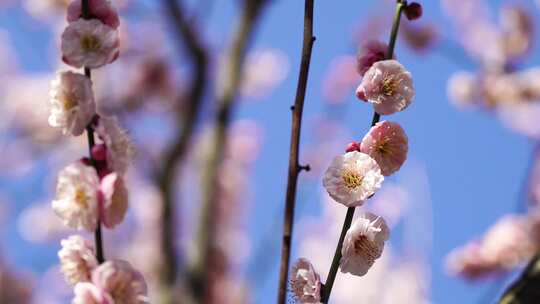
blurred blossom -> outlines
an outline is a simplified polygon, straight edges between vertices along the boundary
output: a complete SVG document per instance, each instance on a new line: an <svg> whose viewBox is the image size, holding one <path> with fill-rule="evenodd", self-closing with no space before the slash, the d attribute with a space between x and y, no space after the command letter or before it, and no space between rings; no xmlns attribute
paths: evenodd
<svg viewBox="0 0 540 304"><path fill-rule="evenodd" d="M524 103L519 105L507 106L499 108L497 113L504 125L517 132L534 139L540 139L540 120L538 119L540 116L540 104L536 103Z"/></svg>
<svg viewBox="0 0 540 304"><path fill-rule="evenodd" d="M103 304L108 303L122 303L139 304L148 303L147 296L147 288L145 280L139 272L133 268L129 262L121 260L110 260L103 263L93 270L92 275L92 285L102 292L112 300L112 302L103 302ZM92 302L85 302L83 301L79 304L92 304ZM88 286L89 288L93 289L92 287ZM77 286L75 288L77 291Z"/></svg>
<svg viewBox="0 0 540 304"><path fill-rule="evenodd" d="M92 84L89 78L82 74L75 73L70 71L58 73L56 79L52 81L52 86L50 94L50 102L51 112L48 121L51 126L61 128L64 134L69 134L75 136L81 135L95 114L95 104L92 89Z"/></svg>
<svg viewBox="0 0 540 304"><path fill-rule="evenodd" d="M18 219L18 228L19 232L25 240L32 242L44 242L58 239L62 236L67 234L69 230L56 215L48 203L34 203L23 210Z"/></svg>
<svg viewBox="0 0 540 304"><path fill-rule="evenodd" d="M250 120L239 120L234 123L230 131L230 137L227 150L227 157L231 158L240 163L250 164L257 159L258 156L262 147L263 129L257 122Z"/></svg>
<svg viewBox="0 0 540 304"><path fill-rule="evenodd" d="M251 98L262 98L266 96L287 77L289 70L289 64L287 56L283 51L275 49L269 49L250 53L247 57L244 65L242 77L242 83L240 91L243 96Z"/></svg>
<svg viewBox="0 0 540 304"><path fill-rule="evenodd" d="M375 62L385 60L387 56L388 46L387 44L376 40L369 40L360 48L357 60L357 70L360 75L363 76Z"/></svg>
<svg viewBox="0 0 540 304"><path fill-rule="evenodd" d="M521 57L530 49L534 33L533 32L533 22L532 18L527 11L523 8L515 6L504 6L500 12L500 22L503 35L503 45L506 55L511 59L515 59Z"/></svg>
<svg viewBox="0 0 540 304"><path fill-rule="evenodd" d="M98 68L106 64L111 63L119 57L119 40L118 31L104 24L100 21L96 19L80 19L69 24L62 35L61 49L62 51L62 60L69 65L78 68L84 67L93 68Z"/></svg>
<svg viewBox="0 0 540 304"><path fill-rule="evenodd" d="M476 59L490 69L500 70L504 65L506 60L501 39L501 34L496 25L490 20L491 16L487 5L484 1L474 0L467 0L463 1L457 0L442 0L443 8L449 18L454 24L456 36L470 56Z"/></svg>
<svg viewBox="0 0 540 304"><path fill-rule="evenodd" d="M447 90L447 94L450 101L455 105L460 108L472 106L479 97L477 84L477 77L473 73L462 71L464 72L458 72L452 75L448 81Z"/></svg>
<svg viewBox="0 0 540 304"><path fill-rule="evenodd" d="M24 7L30 15L41 20L46 21L54 21L59 20L64 17L67 8L71 0L23 0Z"/></svg>
<svg viewBox="0 0 540 304"><path fill-rule="evenodd" d="M435 43L437 39L439 34L436 26L432 23L424 23L418 24L415 22L411 22L405 21L401 23L400 32L400 36L408 47L415 51L423 53L430 49Z"/></svg>
<svg viewBox="0 0 540 304"><path fill-rule="evenodd" d="M86 229L88 231L94 231L97 225L99 208L99 196L98 192L99 186L99 178L94 168L85 164L81 161L77 161L59 172L55 198L52 203L52 207L55 212L63 221L65 225L78 230Z"/></svg>
<svg viewBox="0 0 540 304"><path fill-rule="evenodd" d="M12 127L20 127L26 136L34 140L36 144L49 144L57 139L62 134L59 131L49 127L47 123L49 112L48 106L44 106L44 100L46 101L50 88L50 82L53 76L49 74L27 74L23 76L13 76L6 79L3 95L4 100L8 100L11 102L5 102L0 105L3 113L13 113Z"/></svg>
<svg viewBox="0 0 540 304"><path fill-rule="evenodd" d="M105 227L111 229L122 222L127 211L128 207L128 193L123 179L116 171L105 176L101 181L101 185L100 189L102 194L102 202L100 210L100 217Z"/></svg>
<svg viewBox="0 0 540 304"><path fill-rule="evenodd" d="M348 95L352 93L354 88L359 82L361 78L357 70L357 59L351 55L343 55L333 59L330 63L329 67L323 82L323 89L322 94L325 99L332 104L342 103L346 99Z"/></svg>
<svg viewBox="0 0 540 304"><path fill-rule="evenodd" d="M335 155L343 153L346 149L346 143L348 143L353 136L349 130L342 124L325 116L316 116L311 118L308 124L312 138L310 141L309 145L305 150L305 160L310 166L311 170L305 174L307 177L318 178L326 169L330 161Z"/></svg>
<svg viewBox="0 0 540 304"><path fill-rule="evenodd" d="M451 273L473 279L484 277L502 272L510 271L527 261L532 257L538 248L537 244L531 237L531 222L526 216L507 215L494 224L481 239L472 242L463 247L456 249L449 254L447 258L447 268Z"/></svg>
<svg viewBox="0 0 540 304"><path fill-rule="evenodd" d="M107 156L106 160L108 169L117 173L122 176L125 174L129 165L132 161L135 153L132 142L126 131L120 127L118 119L116 116L100 116L95 131L106 147L107 152Z"/></svg>
<svg viewBox="0 0 540 304"><path fill-rule="evenodd" d="M78 235L73 235L61 241L62 248L58 253L61 266L61 270L66 280L69 284L74 285L80 282L88 282L91 278L91 273L98 265L93 246L91 242Z"/></svg>
<svg viewBox="0 0 540 304"><path fill-rule="evenodd" d="M425 265L423 265L417 261L412 261L410 262L405 262L398 265L393 269L391 270L384 283L384 292L381 293L382 297L381 304L392 304L396 303L405 304L427 304L432 302L429 299L429 285L424 270Z"/></svg>
<svg viewBox="0 0 540 304"><path fill-rule="evenodd" d="M94 18L100 20L104 24L116 29L120 23L118 14L116 10L110 0L89 0L88 3L88 14ZM73 0L69 5L67 9L67 18L68 22L73 22L79 20L82 16L82 0Z"/></svg>

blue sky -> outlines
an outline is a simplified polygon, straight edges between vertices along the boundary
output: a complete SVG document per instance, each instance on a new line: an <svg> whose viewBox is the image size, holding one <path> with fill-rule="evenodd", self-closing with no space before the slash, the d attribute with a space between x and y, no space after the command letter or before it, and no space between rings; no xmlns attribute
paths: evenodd
<svg viewBox="0 0 540 304"><path fill-rule="evenodd" d="M522 181L533 146L530 140L503 127L494 115L479 111L463 111L455 108L448 102L446 94L446 81L453 72L465 68L474 72L475 67L465 57L456 59L465 64L459 66L436 50L420 56L398 43L396 52L401 62L413 73L417 95L412 106L391 118L404 125L410 140L410 159L426 168L432 205L433 239L429 260L431 271L432 299L434 303L478 303L490 284L472 284L446 275L443 268L443 258L453 248L482 233L500 216L516 210ZM290 58L290 75L271 95L261 102L241 104L236 114L237 118L248 118L260 121L265 128L264 148L254 174L256 200L250 225L255 238L260 238L260 231L274 229L276 237L271 241L279 243L280 226L274 227L276 215L281 217L286 179L290 121L289 107L295 94L302 33L303 1L282 1L277 1L267 10L253 45L254 50L269 47L283 50ZM337 56L354 52L351 46L353 29L372 12L375 1L346 1L315 1L315 34L317 38L314 48L305 108L306 122L325 109L320 89L330 61ZM22 68L29 71L45 71L51 68L46 60L51 33L17 9L0 12L0 27L7 30L21 61ZM218 47L229 36L234 8L229 1L217 1L210 16L207 35ZM359 139L366 132L372 115L370 107L360 105L351 93L347 110L341 118ZM22 189L39 183L44 177L39 173L25 180L23 186L0 178L0 183L13 201L31 202L42 193L26 193ZM425 19L436 23L444 36L452 38L453 32L437 1L422 1ZM40 263L32 261L18 237L8 237L4 242L4 248L10 248L6 256L27 267L39 267ZM272 303L277 282L277 264L261 286L257 286L258 294L257 299L269 299L260 303ZM312 200L301 202L306 205L298 211L298 218L319 212L320 205ZM539 55L532 53L525 65L534 65L540 60ZM538 19L538 10L529 0L528 5ZM308 181L301 179L300 187L308 187ZM34 253L44 248L33 246ZM51 251L46 260L55 258ZM268 254L276 254L275 249Z"/></svg>

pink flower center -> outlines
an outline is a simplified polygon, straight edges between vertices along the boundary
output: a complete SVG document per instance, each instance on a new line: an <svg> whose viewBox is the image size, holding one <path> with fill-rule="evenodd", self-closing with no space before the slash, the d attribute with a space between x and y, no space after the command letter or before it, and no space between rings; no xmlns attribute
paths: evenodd
<svg viewBox="0 0 540 304"><path fill-rule="evenodd" d="M350 171L344 171L342 175L343 182L344 182L346 187L352 190L357 188L361 186L364 177L356 172Z"/></svg>
<svg viewBox="0 0 540 304"><path fill-rule="evenodd" d="M95 52L99 50L101 46L101 42L100 41L96 36L92 35L86 35L81 38L81 48L86 52Z"/></svg>

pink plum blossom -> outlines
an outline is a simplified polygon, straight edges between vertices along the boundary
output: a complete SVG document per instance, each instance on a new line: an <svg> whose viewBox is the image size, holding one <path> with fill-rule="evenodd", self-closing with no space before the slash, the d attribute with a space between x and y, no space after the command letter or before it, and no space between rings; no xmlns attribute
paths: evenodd
<svg viewBox="0 0 540 304"><path fill-rule="evenodd" d="M354 221L351 227L346 234L342 249L342 257L340 263L340 268L343 273L350 273L354 275L361 276L365 275L374 263L382 254L385 242L389 237L389 230L384 219L371 213L364 213Z"/></svg>
<svg viewBox="0 0 540 304"><path fill-rule="evenodd" d="M375 111L382 115L389 115L403 110L409 106L413 99L415 92L413 86L412 76L397 60L383 60L375 63L365 74L360 85L357 90L357 96L362 99L374 104Z"/></svg>
<svg viewBox="0 0 540 304"><path fill-rule="evenodd" d="M357 59L357 70L360 75L364 76L365 74L375 62L381 61L386 59L388 49L388 45L382 42L375 40L368 40L360 49Z"/></svg>
<svg viewBox="0 0 540 304"><path fill-rule="evenodd" d="M488 231L485 236L451 252L447 257L447 268L451 273L474 279L497 273L506 272L514 269L531 258L538 248L532 236L531 220L524 216L509 215L502 218L492 227Z"/></svg>
<svg viewBox="0 0 540 304"><path fill-rule="evenodd" d="M103 142L106 147L107 155L107 164L109 169L123 176L127 170L127 168L133 157L134 152L131 140L127 134L127 132L120 127L118 123L118 119L115 117L111 117L101 116L97 124L96 131L99 137Z"/></svg>
<svg viewBox="0 0 540 304"><path fill-rule="evenodd" d="M335 157L326 172L323 178L323 184L330 196L339 203L349 207L359 206L363 204L365 200L375 193L381 186L384 179L379 166L375 160L368 155L357 151L348 152L343 155Z"/></svg>
<svg viewBox="0 0 540 304"><path fill-rule="evenodd" d="M113 304L115 303L110 294L106 293L105 291L91 283L83 282L84 283L79 283L75 286L74 291L74 298L71 304Z"/></svg>
<svg viewBox="0 0 540 304"><path fill-rule="evenodd" d="M384 176L388 176L399 170L407 158L408 146L408 139L403 128L397 123L388 121L384 121L378 123L372 127L362 140L360 151L369 155L375 160L381 169L381 171Z"/></svg>
<svg viewBox="0 0 540 304"><path fill-rule="evenodd" d="M120 260L109 260L101 265L92 272L92 283L97 287L109 294L114 301L113 303L120 303L139 304L148 303L147 294L147 286L143 277L138 271L133 268L129 262Z"/></svg>
<svg viewBox="0 0 540 304"><path fill-rule="evenodd" d="M319 275L315 271L313 266L306 258L301 258L296 261L292 267L291 282L291 287L296 299L298 303L307 304L318 304L321 300L321 283Z"/></svg>
<svg viewBox="0 0 540 304"><path fill-rule="evenodd" d="M79 67L98 68L114 61L119 55L119 38L117 30L107 25L96 19L84 20L86 19L80 19L69 24L62 35L62 39L61 46L64 62L74 67L81 68Z"/></svg>
<svg viewBox="0 0 540 304"><path fill-rule="evenodd" d="M110 0L89 0L88 2L90 17L100 20L104 24L109 26L114 29L118 28L120 23L119 18L117 11L113 6ZM67 9L67 21L71 23L76 21L81 18L81 0L76 0L71 2Z"/></svg>
<svg viewBox="0 0 540 304"><path fill-rule="evenodd" d="M122 178L118 173L114 172L105 176L101 182L101 192L104 199L103 205L101 207L101 219L106 227L111 229L118 224L121 223L126 213L128 206L128 191Z"/></svg>
<svg viewBox="0 0 540 304"><path fill-rule="evenodd" d="M85 165L82 161L78 161L61 170L59 174L56 192L56 197L52 203L52 207L56 213L64 222L67 226L77 229L85 229L89 231L95 230L98 217L98 202L99 178L96 171L93 167Z"/></svg>
<svg viewBox="0 0 540 304"><path fill-rule="evenodd" d="M94 96L92 90L92 84L90 79L84 75L69 71L58 73L57 77L52 83L52 88L50 92L50 103L51 107L48 121L51 126L62 128L63 133L78 136L82 134L87 126L90 122L95 114L95 107Z"/></svg>
<svg viewBox="0 0 540 304"><path fill-rule="evenodd" d="M61 241L62 248L58 253L59 258L60 260L61 270L66 280L69 284L74 285L80 282L89 282L91 278L91 271L99 265L96 259L94 249L91 243L78 235L73 235Z"/></svg>

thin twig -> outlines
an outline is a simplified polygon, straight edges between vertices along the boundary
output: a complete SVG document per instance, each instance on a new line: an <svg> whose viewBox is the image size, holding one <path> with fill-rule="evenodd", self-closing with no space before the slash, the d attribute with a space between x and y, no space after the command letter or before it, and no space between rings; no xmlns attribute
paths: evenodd
<svg viewBox="0 0 540 304"><path fill-rule="evenodd" d="M97 260L100 264L105 261L103 245L101 227L101 223L98 218L96 229L94 233L95 240L96 256ZM92 120L86 128L87 136L89 151L89 156L90 162L95 168L95 162L92 155L92 148L95 146L94 131L92 124L94 120L93 118ZM91 19L88 0L82 0L81 5L81 14L83 19ZM91 71L89 67L84 67L84 72L85 76L91 79Z"/></svg>
<svg viewBox="0 0 540 304"><path fill-rule="evenodd" d="M182 95L175 106L175 115L180 124L171 144L165 149L163 162L156 175L157 182L162 196L161 220L162 220L160 246L163 253L161 276L161 282L168 288L173 288L176 282L178 265L175 244L175 231L176 227L175 214L175 201L174 184L177 178L177 174L186 155L193 136L203 101L207 80L208 55L205 47L200 40L194 20L189 20L181 3L177 0L165 0L167 11L174 25L174 30L178 37L179 48L187 53L193 65L193 77L188 87L187 94ZM174 298L170 295L163 297L163 303L173 303Z"/></svg>
<svg viewBox="0 0 540 304"><path fill-rule="evenodd" d="M347 211L346 215L340 236L332 262L330 270L326 282L322 291L322 303L328 303L334 282L339 268L339 264L342 256L341 252L345 235L351 226L355 211L355 207L349 207ZM391 59L393 56L401 18L402 12L406 5L406 1L402 0L397 0L396 11L393 23L389 42L387 55L386 59ZM371 126L374 126L380 119L380 115L375 112L372 119Z"/></svg>
<svg viewBox="0 0 540 304"><path fill-rule="evenodd" d="M296 193L298 177L299 173L303 170L309 171L309 165L303 166L299 165L299 147L301 131L301 125L310 65L313 45L315 40L313 33L313 22L314 0L305 0L304 24L303 43L301 57L300 69L298 78L298 82L294 106L291 107L292 113L291 138L290 142L288 174L287 189L286 193L281 256L278 298L277 302L280 304L285 304L287 292L288 277L294 221L294 216L296 201Z"/></svg>
<svg viewBox="0 0 540 304"><path fill-rule="evenodd" d="M235 101L241 81L241 73L246 51L260 15L267 0L243 0L244 9L232 39L232 43L219 70L219 75L216 102L218 108L215 118L215 125L211 136L211 145L208 151L209 153L203 173L202 188L204 192L203 197L197 239L197 256L194 260L190 274L194 292L194 297L203 303L214 303L212 292L213 286L210 273L216 241L215 239L217 230L214 218L219 197L219 177L220 167L227 142L227 133L235 105Z"/></svg>

